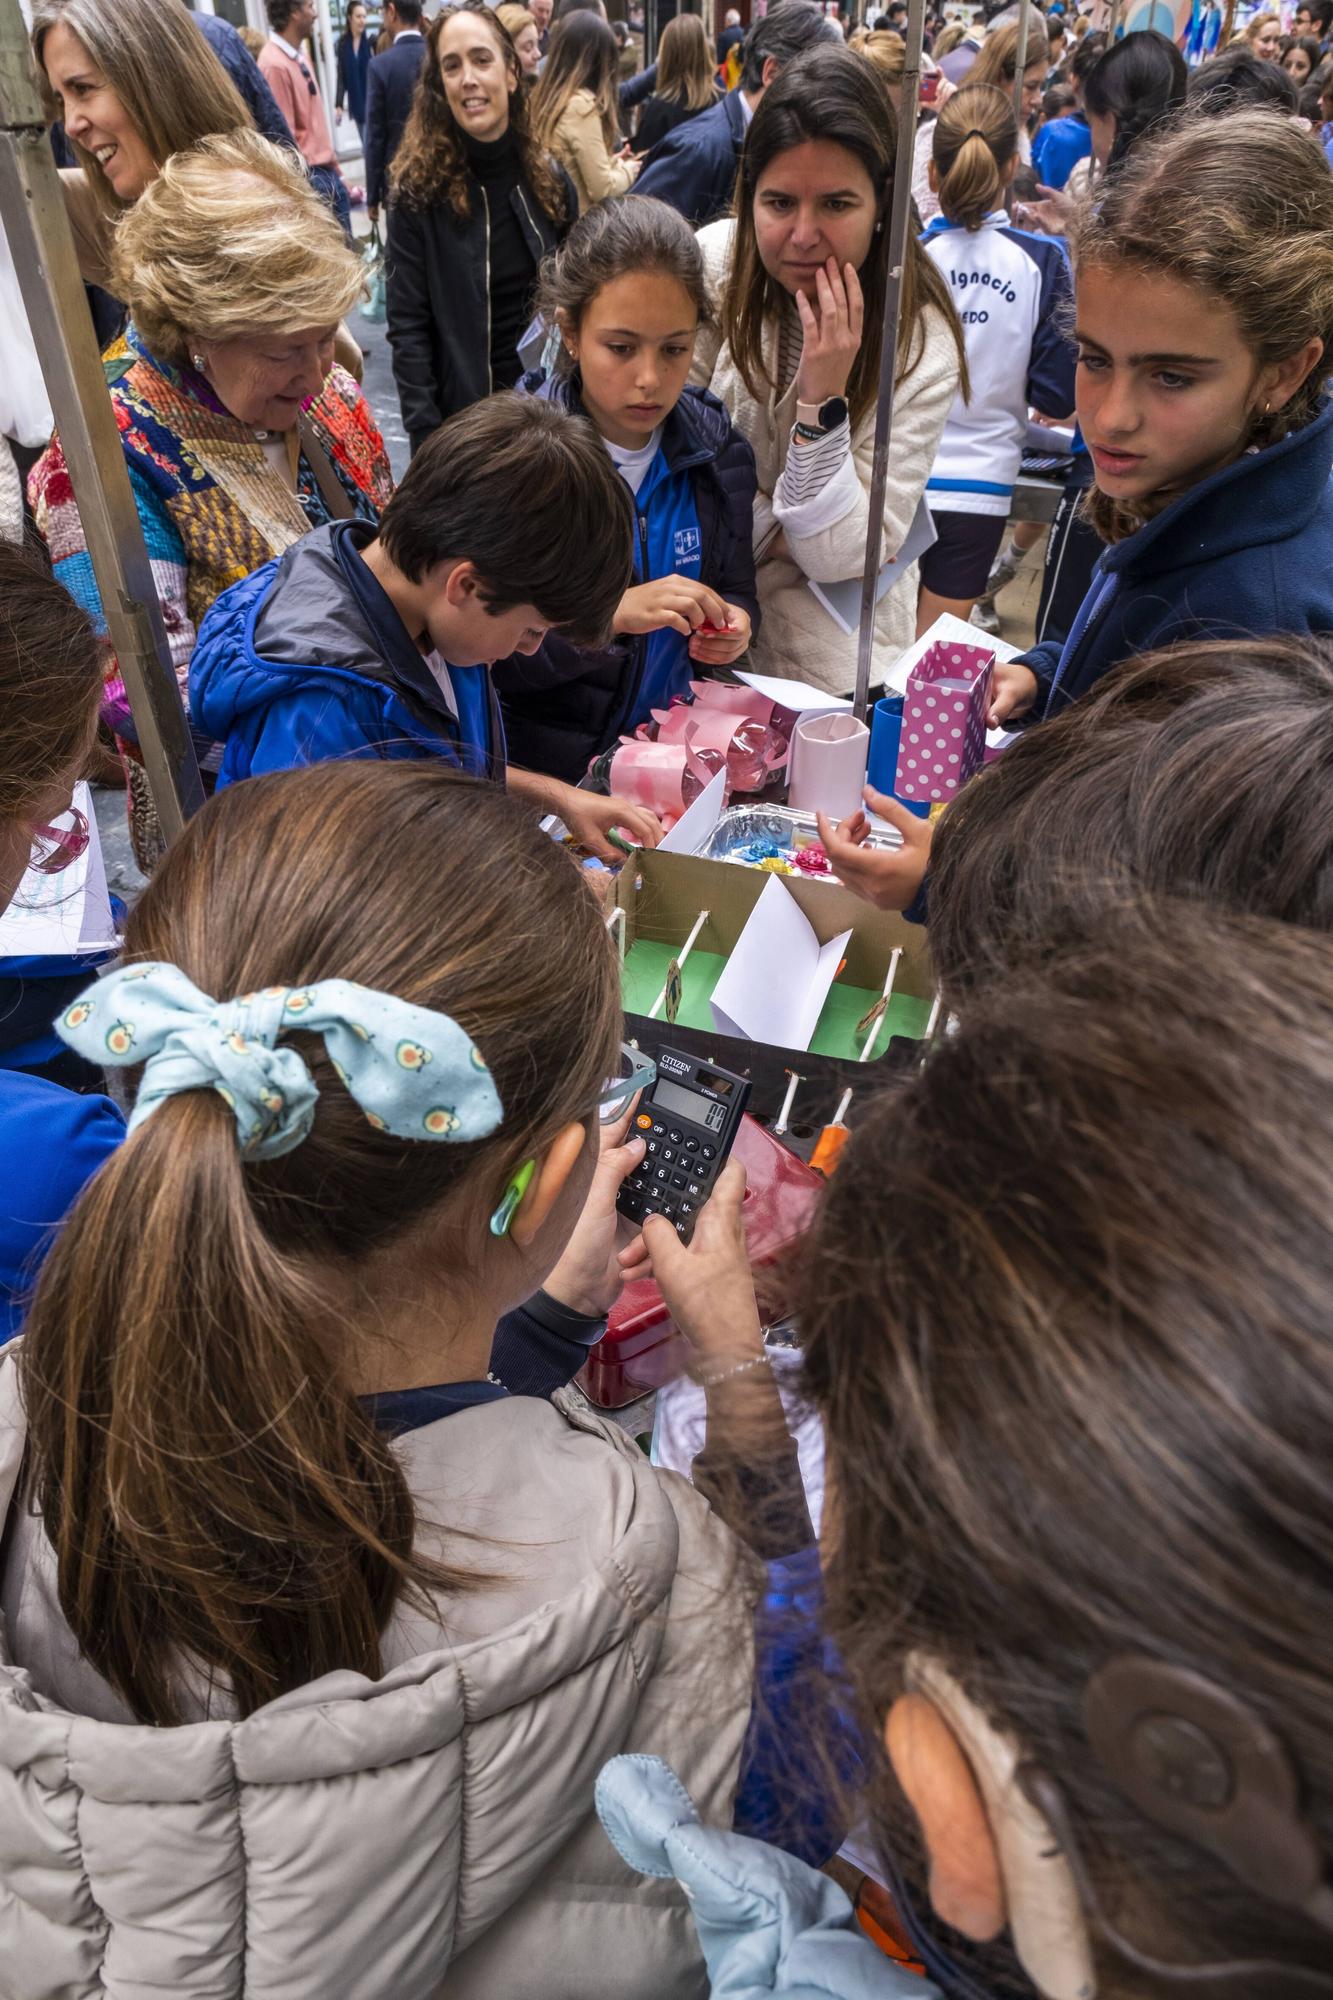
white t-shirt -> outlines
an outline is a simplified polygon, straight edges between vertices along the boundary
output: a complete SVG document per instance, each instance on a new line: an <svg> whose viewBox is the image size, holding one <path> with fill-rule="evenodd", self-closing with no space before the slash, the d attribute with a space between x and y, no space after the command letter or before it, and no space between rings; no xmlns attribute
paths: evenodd
<svg viewBox="0 0 1333 2000"><path fill-rule="evenodd" d="M621 447L605 439L603 441L618 471L636 497L661 443L663 427L658 425L644 446L632 449Z"/></svg>

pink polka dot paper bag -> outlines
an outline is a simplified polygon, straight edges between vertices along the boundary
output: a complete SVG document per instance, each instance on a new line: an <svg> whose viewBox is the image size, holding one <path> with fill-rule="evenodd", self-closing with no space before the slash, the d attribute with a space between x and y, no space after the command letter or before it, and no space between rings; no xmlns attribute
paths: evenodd
<svg viewBox="0 0 1333 2000"><path fill-rule="evenodd" d="M907 683L894 791L899 797L919 802L948 801L980 767L985 755L986 719L990 704L994 652L981 647L941 639L932 645L912 669Z"/></svg>

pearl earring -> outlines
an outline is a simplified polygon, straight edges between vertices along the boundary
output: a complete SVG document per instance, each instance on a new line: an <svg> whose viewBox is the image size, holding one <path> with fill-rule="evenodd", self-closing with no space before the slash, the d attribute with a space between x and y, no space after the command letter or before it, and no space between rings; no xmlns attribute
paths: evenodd
<svg viewBox="0 0 1333 2000"><path fill-rule="evenodd" d="M192 364L196 372L203 374L205 365L204 357L197 353L191 355Z"/></svg>

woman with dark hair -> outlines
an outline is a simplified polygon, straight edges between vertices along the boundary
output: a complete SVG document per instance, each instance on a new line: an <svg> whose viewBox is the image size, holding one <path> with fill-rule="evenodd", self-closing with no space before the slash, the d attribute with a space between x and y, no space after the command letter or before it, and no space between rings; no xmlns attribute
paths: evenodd
<svg viewBox="0 0 1333 2000"><path fill-rule="evenodd" d="M735 215L699 232L706 270L719 302L719 326L700 333L692 379L713 389L755 449L758 475L755 527L758 593L765 625L752 655L763 672L801 677L840 695L854 685L856 642L809 588L860 577L865 555L896 148L896 110L880 70L843 46L818 46L784 67L755 109L742 156ZM882 561L897 556L917 514L950 406L966 376L962 334L945 282L913 236L904 260L891 459L884 499ZM910 563L879 600L875 640L875 679L914 639L918 571Z"/></svg>
<svg viewBox="0 0 1333 2000"><path fill-rule="evenodd" d="M367 10L363 0L351 0L346 16L346 25L336 45L337 85L335 118L341 124L346 104L364 146L369 65L373 54L373 46L366 32Z"/></svg>
<svg viewBox="0 0 1333 2000"><path fill-rule="evenodd" d="M636 180L640 165L627 144L618 145L618 47L603 14L581 10L557 20L546 63L532 98L532 127L538 143L549 150L569 174L577 193L579 213L598 201L626 192Z"/></svg>
<svg viewBox="0 0 1333 2000"><path fill-rule="evenodd" d="M1313 36L1288 37L1283 49L1281 66L1292 79L1299 91L1303 91L1323 59L1323 53L1319 41Z"/></svg>
<svg viewBox="0 0 1333 2000"><path fill-rule="evenodd" d="M388 332L403 420L413 451L449 416L498 389L514 386L522 369L516 345L528 324L539 262L558 244L578 211L575 193L567 177L534 139L519 59L507 29L484 0L458 0L434 19L411 116L392 166L387 239Z"/></svg>

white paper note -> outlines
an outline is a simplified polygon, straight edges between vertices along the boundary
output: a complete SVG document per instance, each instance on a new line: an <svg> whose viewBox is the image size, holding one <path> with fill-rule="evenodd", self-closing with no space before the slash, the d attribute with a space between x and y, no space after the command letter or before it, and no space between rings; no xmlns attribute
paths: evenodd
<svg viewBox="0 0 1333 2000"><path fill-rule="evenodd" d="M696 854L701 852L715 829L726 802L726 772L719 771L661 841L657 851Z"/></svg>
<svg viewBox="0 0 1333 2000"><path fill-rule="evenodd" d="M56 876L29 867L10 906L0 917L0 958L16 956L66 956L105 951L117 945L117 941L96 820L88 784L81 781L75 788L72 806L86 818L89 838L85 851ZM66 814L56 824L63 826L69 822Z"/></svg>
<svg viewBox="0 0 1333 2000"><path fill-rule="evenodd" d="M807 1050L852 931L848 928L821 947L810 923L779 875L770 877L734 947L712 997L712 1013L718 1031L765 1044Z"/></svg>

